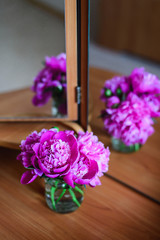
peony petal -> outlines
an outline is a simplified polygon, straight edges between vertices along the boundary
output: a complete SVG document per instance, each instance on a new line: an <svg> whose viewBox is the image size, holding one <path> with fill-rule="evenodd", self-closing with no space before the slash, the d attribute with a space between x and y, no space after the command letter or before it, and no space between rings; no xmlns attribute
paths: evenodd
<svg viewBox="0 0 160 240"><path fill-rule="evenodd" d="M83 177L83 179L91 179L95 176L98 171L98 165L96 161L92 160L90 160L90 164L88 173L86 173Z"/></svg>
<svg viewBox="0 0 160 240"><path fill-rule="evenodd" d="M60 177L59 176L59 174L57 174L45 173L46 176L52 178Z"/></svg>
<svg viewBox="0 0 160 240"><path fill-rule="evenodd" d="M34 169L35 174L41 177L43 175L43 171L42 171L38 169Z"/></svg>
<svg viewBox="0 0 160 240"><path fill-rule="evenodd" d="M28 184L32 182L36 179L38 175L33 172L35 171L31 170L27 170L29 171L24 172L21 178L21 184Z"/></svg>
<svg viewBox="0 0 160 240"><path fill-rule="evenodd" d="M36 155L37 156L38 156L40 144L39 143L35 143L33 147L32 148ZM34 163L34 161L36 159L32 159Z"/></svg>
<svg viewBox="0 0 160 240"><path fill-rule="evenodd" d="M73 188L75 187L74 184L72 177L72 175L73 174L69 173L63 177L63 180L69 185Z"/></svg>
<svg viewBox="0 0 160 240"><path fill-rule="evenodd" d="M53 138L53 136L58 132L55 130L56 131L50 130L46 132L42 135L42 136L40 140L40 143L43 144L44 142L49 140Z"/></svg>
<svg viewBox="0 0 160 240"><path fill-rule="evenodd" d="M83 185L85 184L88 185L89 184L91 180L89 179L77 179L74 181L78 184Z"/></svg>
<svg viewBox="0 0 160 240"><path fill-rule="evenodd" d="M64 172L67 168L69 168L69 165L67 163L65 166L57 168L54 169L54 173L60 173ZM69 170L70 169L68 169L68 170Z"/></svg>

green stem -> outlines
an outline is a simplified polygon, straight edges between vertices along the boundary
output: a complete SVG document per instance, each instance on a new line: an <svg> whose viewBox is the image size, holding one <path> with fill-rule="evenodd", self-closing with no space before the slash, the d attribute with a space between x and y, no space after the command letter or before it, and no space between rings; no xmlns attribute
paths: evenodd
<svg viewBox="0 0 160 240"><path fill-rule="evenodd" d="M54 196L55 190L56 192L56 187L53 187L52 185L51 190L51 198L53 209L56 210L55 201Z"/></svg>
<svg viewBox="0 0 160 240"><path fill-rule="evenodd" d="M74 189L82 195L84 195L84 192L77 186L76 185Z"/></svg>
<svg viewBox="0 0 160 240"><path fill-rule="evenodd" d="M61 198L62 198L66 191L66 189L63 189L63 190L59 197L56 201L56 205L58 203Z"/></svg>
<svg viewBox="0 0 160 240"><path fill-rule="evenodd" d="M69 189L68 189L72 197L74 203L79 207L80 207L80 204L77 199L74 193L70 187Z"/></svg>
<svg viewBox="0 0 160 240"><path fill-rule="evenodd" d="M135 151L138 151L140 147L140 145L139 144L135 144Z"/></svg>
<svg viewBox="0 0 160 240"><path fill-rule="evenodd" d="M57 191L57 186L59 182L59 179L56 179L55 182L55 188L53 185L51 188L51 198L53 209L56 210L56 206L55 203L56 205L54 196L56 189Z"/></svg>

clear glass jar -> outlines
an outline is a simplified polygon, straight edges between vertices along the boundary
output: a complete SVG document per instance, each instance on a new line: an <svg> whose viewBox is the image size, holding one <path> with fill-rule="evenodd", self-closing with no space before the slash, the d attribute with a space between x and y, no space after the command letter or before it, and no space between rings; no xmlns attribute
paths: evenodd
<svg viewBox="0 0 160 240"><path fill-rule="evenodd" d="M128 146L126 145L119 139L112 137L111 140L112 144L112 148L117 151L127 153L135 152L139 150L141 146L141 144L136 144Z"/></svg>
<svg viewBox="0 0 160 240"><path fill-rule="evenodd" d="M66 118L67 116L67 108L66 99L63 98L60 100L56 98L53 98L52 96L52 101L51 112L53 117L56 118Z"/></svg>
<svg viewBox="0 0 160 240"><path fill-rule="evenodd" d="M56 212L61 213L67 213L72 212L79 208L83 200L84 196L83 197L84 191L83 193L84 186L82 185L78 185L73 188L67 184L62 180L61 179L45 178L45 196L47 204L49 207L51 209Z"/></svg>

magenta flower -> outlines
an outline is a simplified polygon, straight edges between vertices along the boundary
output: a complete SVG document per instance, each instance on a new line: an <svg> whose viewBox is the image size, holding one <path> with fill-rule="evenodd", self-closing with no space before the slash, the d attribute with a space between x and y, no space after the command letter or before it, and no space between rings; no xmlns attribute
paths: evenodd
<svg viewBox="0 0 160 240"><path fill-rule="evenodd" d="M156 75L146 72L144 68L137 68L135 69L134 69L129 77L130 77L131 85L132 83L133 92L137 94L142 93L159 94L160 94L160 81Z"/></svg>
<svg viewBox="0 0 160 240"><path fill-rule="evenodd" d="M56 128L48 130L43 129L40 133L34 132L27 137L26 140L23 140L20 146L23 151L18 155L17 159L20 160L24 167L28 169L21 177L21 183L26 184L30 183L39 176L41 177L58 178L65 181L69 185L74 188L76 184L87 184L91 186L101 185L99 178L104 174L102 173L108 171L108 167L109 155L110 153L108 147L106 150L102 143L98 141L98 138L91 133L87 132L79 132L77 138L74 135L74 131L69 130L57 132Z"/></svg>
<svg viewBox="0 0 160 240"><path fill-rule="evenodd" d="M152 94L143 94L142 96L141 94L141 99L143 99L143 100L146 104L150 110L151 114L151 117L155 118L156 117L160 117L160 95L158 96L156 96Z"/></svg>
<svg viewBox="0 0 160 240"><path fill-rule="evenodd" d="M35 144L35 143L39 142L42 135L47 131L46 129L42 129L39 133L36 131L32 132L29 136L27 136L26 140L22 140L21 143L20 147L21 149L21 153L17 156L17 160L19 160L23 165L26 168L33 166L34 166L35 158L35 152L33 151L33 147ZM56 132L56 129L55 130Z"/></svg>
<svg viewBox="0 0 160 240"><path fill-rule="evenodd" d="M124 92L125 94L129 92L130 88L130 84L128 78L123 76L116 76L109 80L106 80L104 86L101 91L101 97L100 95L101 100L107 104L110 97L113 96L117 96L117 98L121 97L121 96Z"/></svg>
<svg viewBox="0 0 160 240"><path fill-rule="evenodd" d="M77 140L73 134L67 134L64 132L60 132L56 133L50 130L45 133L42 136L39 143L36 143L33 147L33 149L35 153L38 160L38 164L40 169L42 170L45 175L49 177L54 178L66 175L69 171L71 167L77 159L79 154Z"/></svg>
<svg viewBox="0 0 160 240"><path fill-rule="evenodd" d="M37 94L33 97L32 102L35 106L42 106L48 102L51 97L59 98L61 102L62 100L63 99L61 98L66 99L66 54L62 53L56 57L52 56L53 57L46 57L45 62L45 66L39 73L34 80L34 83L31 89Z"/></svg>
<svg viewBox="0 0 160 240"><path fill-rule="evenodd" d="M154 130L152 126L153 122L151 118L151 114L150 110L144 101L140 99L136 94L130 93L125 101L121 103L119 107L115 109L111 109L107 108L105 111L105 116L103 113L103 117L104 123L105 128L110 135L114 137L122 140L127 146L138 143L140 144L144 144L149 136L153 134Z"/></svg>
<svg viewBox="0 0 160 240"><path fill-rule="evenodd" d="M79 155L77 139L74 136L72 131L62 132L57 132L57 129L53 129L49 130L42 130L40 133L34 132L25 139L27 140L23 140L21 146L22 152L18 155L17 159L21 161L25 168L32 168L27 171L22 175L21 182L23 184L27 184L33 181L37 176L41 176L44 174L45 176L53 178L60 177L67 174L73 164L77 159Z"/></svg>
<svg viewBox="0 0 160 240"><path fill-rule="evenodd" d="M88 184L91 186L101 185L99 178L104 174L102 173L108 171L108 167L109 157L110 153L108 147L106 150L102 143L98 141L98 138L91 133L87 132L86 133L82 132L78 132L78 139L77 137L78 142L80 155L78 161L72 166L71 171L69 174L64 177L64 179L67 183L73 187L74 187L74 182L78 184Z"/></svg>

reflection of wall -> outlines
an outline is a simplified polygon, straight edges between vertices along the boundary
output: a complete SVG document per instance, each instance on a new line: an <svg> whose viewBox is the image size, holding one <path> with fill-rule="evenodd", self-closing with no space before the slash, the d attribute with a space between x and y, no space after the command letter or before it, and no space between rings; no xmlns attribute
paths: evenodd
<svg viewBox="0 0 160 240"><path fill-rule="evenodd" d="M12 1L8 0L0 0L1 4L0 11L0 92L2 92L22 88L31 85L34 77L43 66L42 62L45 56L57 55L59 53L65 50L65 33L64 24L63 20L54 15L50 14L44 10L31 3L31 1L17 0Z"/></svg>
<svg viewBox="0 0 160 240"><path fill-rule="evenodd" d="M94 34L94 38L97 43L109 48L117 50L127 51L138 55L150 58L156 60L160 61L160 4L160 0L99 0L98 3L99 3L96 9L95 20L98 25L99 26L95 25L95 29L96 37ZM92 28L90 32L94 31Z"/></svg>
<svg viewBox="0 0 160 240"><path fill-rule="evenodd" d="M49 6L62 13L64 12L64 0L37 0L35 1L43 3Z"/></svg>

